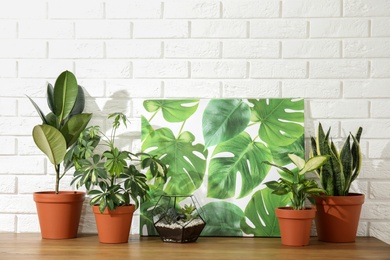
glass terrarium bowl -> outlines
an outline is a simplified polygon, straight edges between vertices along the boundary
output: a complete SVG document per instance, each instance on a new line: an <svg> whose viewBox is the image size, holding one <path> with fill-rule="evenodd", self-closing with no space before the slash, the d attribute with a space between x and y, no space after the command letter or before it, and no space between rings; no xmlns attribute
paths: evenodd
<svg viewBox="0 0 390 260"><path fill-rule="evenodd" d="M206 224L203 217L202 218L203 213L196 199L193 195L187 196L177 196L161 195L152 212L153 216L154 225L163 242L184 243L195 242L199 236Z"/></svg>

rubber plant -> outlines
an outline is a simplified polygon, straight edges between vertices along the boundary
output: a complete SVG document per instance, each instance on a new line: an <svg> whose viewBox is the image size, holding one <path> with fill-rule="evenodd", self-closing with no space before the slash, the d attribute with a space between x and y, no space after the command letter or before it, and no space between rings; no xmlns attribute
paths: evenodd
<svg viewBox="0 0 390 260"><path fill-rule="evenodd" d="M72 160L68 160L66 154L72 149L70 149L76 142L79 136L88 124L92 116L92 113L83 113L85 105L85 96L82 88L77 83L75 75L69 71L64 71L58 77L55 82L54 87L49 83L47 86L47 102L50 112L46 115L32 99L28 97L36 109L39 115L42 120L42 124L36 125L33 129L32 135L35 143L40 150L44 153L53 165L55 172L55 193L58 194L60 181L66 173L73 165ZM62 172L61 165L64 161Z"/></svg>
<svg viewBox="0 0 390 260"><path fill-rule="evenodd" d="M360 147L360 138L363 130L361 126L358 129L356 135L350 133L347 138L340 151L338 151L335 144L330 138L330 132L331 128L330 127L325 135L325 133L320 122L318 129L316 138L311 137L312 155L321 155L328 156L329 160L321 167L315 171L327 196L346 196L349 192L351 184L357 177L360 173L362 158Z"/></svg>

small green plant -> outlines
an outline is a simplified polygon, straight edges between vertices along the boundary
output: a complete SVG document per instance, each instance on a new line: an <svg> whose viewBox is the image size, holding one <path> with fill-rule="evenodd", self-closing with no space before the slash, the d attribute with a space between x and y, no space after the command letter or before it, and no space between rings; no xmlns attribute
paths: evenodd
<svg viewBox="0 0 390 260"><path fill-rule="evenodd" d="M137 168L148 169L153 177L162 178L166 178L168 168L157 157L144 153L137 153L135 154L125 150L121 150L115 145L116 137L116 131L122 124L127 127L127 119L125 115L121 113L115 113L108 116L109 119L113 118L111 134L107 137L97 126L86 129L79 139L73 151L72 156L76 169L72 183L76 183L77 187L85 186L88 191L88 195L92 195L90 202L91 205L99 204L99 209L101 213L108 207L111 211L120 206L130 204L130 198L134 201L137 209L139 205L139 200L143 201L149 198L148 192L149 188L146 182L146 176ZM94 154L94 149L99 143L109 148L101 154Z"/></svg>
<svg viewBox="0 0 390 260"><path fill-rule="evenodd" d="M322 186L326 192L326 195L333 196L344 196L348 195L351 184L358 177L361 167L362 158L359 141L363 130L360 126L356 134L356 135L349 134L339 153L334 142L330 138L330 127L325 135L325 133L320 122L318 129L316 138L311 137L312 154L316 156L321 155L328 156L329 160L321 167L315 171L319 179Z"/></svg>
<svg viewBox="0 0 390 260"><path fill-rule="evenodd" d="M188 221L192 219L193 218L192 214L196 209L197 208L193 205L183 205L185 206L181 208L181 213L185 215L185 221Z"/></svg>
<svg viewBox="0 0 390 260"><path fill-rule="evenodd" d="M267 161L263 162L267 164L278 168L285 173L278 181L271 181L264 183L267 187L273 190L272 194L281 195L291 195L291 205L294 210L303 210L305 207L305 201L307 198L310 199L309 195L319 195L325 192L323 189L319 188L315 180L311 179L306 179L305 173L310 172L320 167L327 161L328 157L326 156L318 156L312 157L307 161L293 154L288 155L291 160L297 167L299 171L292 171L287 168L282 166L276 165Z"/></svg>
<svg viewBox="0 0 390 260"><path fill-rule="evenodd" d="M193 219L195 217L191 214L196 210L196 207L193 205L183 205L185 206L177 210L173 207L170 207L164 215L164 219L166 223L171 224L178 222L178 221L187 222Z"/></svg>
<svg viewBox="0 0 390 260"><path fill-rule="evenodd" d="M68 159L72 147L77 140L79 136L88 124L92 116L90 113L82 113L85 106L85 98L83 90L77 83L76 77L70 71L63 71L56 80L54 87L49 83L47 86L47 102L50 112L46 115L32 99L28 97L37 111L42 120L42 124L36 125L33 129L32 135L35 143L40 150L45 154L53 165L55 170L55 193L58 194L60 181L64 176L67 171L73 167L73 161ZM61 163L63 163L64 170L61 173Z"/></svg>

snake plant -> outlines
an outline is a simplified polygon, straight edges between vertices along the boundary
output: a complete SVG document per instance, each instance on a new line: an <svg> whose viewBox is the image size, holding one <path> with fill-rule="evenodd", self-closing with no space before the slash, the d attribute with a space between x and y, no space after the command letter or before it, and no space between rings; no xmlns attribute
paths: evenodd
<svg viewBox="0 0 390 260"><path fill-rule="evenodd" d="M330 138L330 127L325 135L325 133L321 124L319 124L316 138L311 137L311 145L313 156L322 155L329 156L329 159L322 167L315 171L320 180L322 186L328 196L347 196L352 182L356 179L360 171L361 167L362 158L360 146L360 139L362 132L362 127L358 128L356 135L350 133L347 138L340 151L338 151L335 144Z"/></svg>

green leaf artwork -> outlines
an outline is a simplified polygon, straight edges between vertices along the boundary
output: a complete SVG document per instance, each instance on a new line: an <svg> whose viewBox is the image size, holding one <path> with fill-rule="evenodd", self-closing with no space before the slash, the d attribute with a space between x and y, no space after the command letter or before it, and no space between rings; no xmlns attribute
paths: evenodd
<svg viewBox="0 0 390 260"><path fill-rule="evenodd" d="M287 154L293 154L304 158L304 99L199 99L177 100L164 99L162 100L145 100L143 104L144 108L142 115L142 151L155 155L168 167L167 179L155 181L149 185L151 200L141 204L140 235L157 235L153 223L153 217L150 213L160 195L194 195L200 203L206 219L206 226L201 235L206 236L280 236L274 209L279 206L286 206L290 199L285 196L271 196L271 191L262 183L278 179L280 175L278 171L263 163L263 161L270 161L289 168L291 167Z"/></svg>

